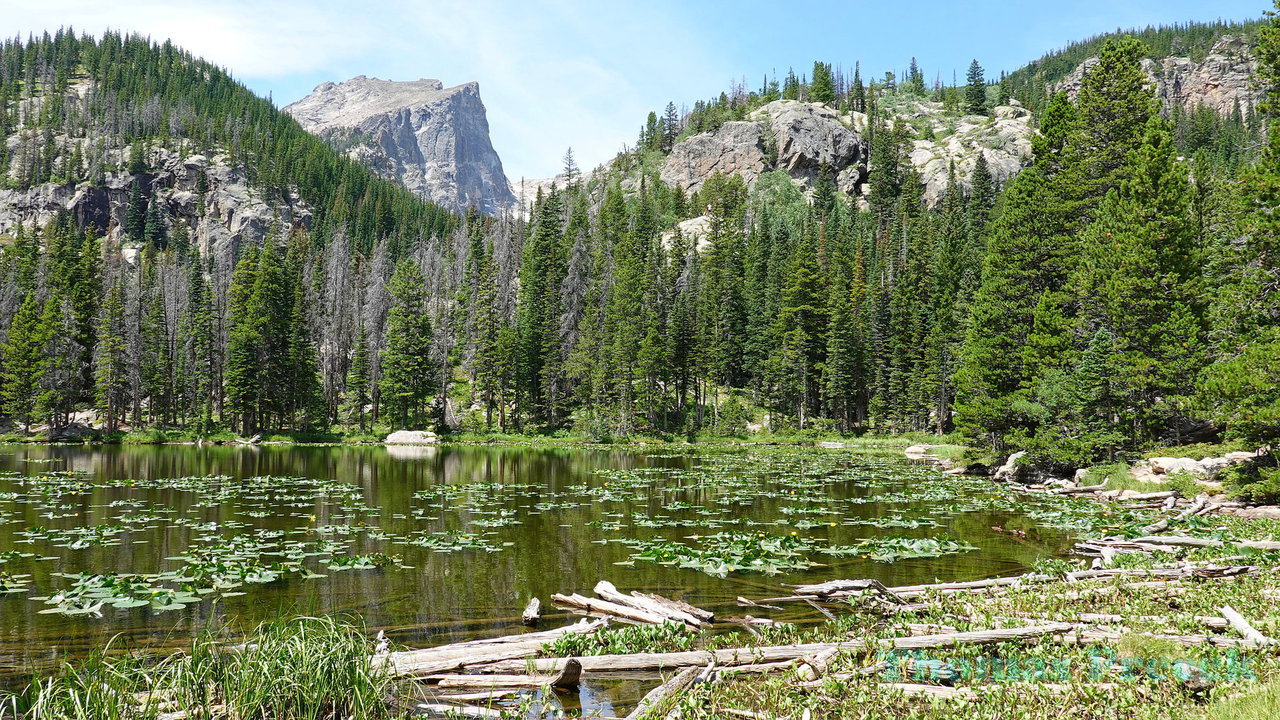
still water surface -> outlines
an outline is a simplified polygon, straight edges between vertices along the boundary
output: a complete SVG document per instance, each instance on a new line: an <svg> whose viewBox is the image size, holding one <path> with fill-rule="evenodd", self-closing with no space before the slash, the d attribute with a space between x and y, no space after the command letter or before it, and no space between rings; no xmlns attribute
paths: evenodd
<svg viewBox="0 0 1280 720"><path fill-rule="evenodd" d="M873 576L890 585L943 580L965 580L1015 572L1070 545L1066 532L1032 527L1020 515L974 501L975 490L930 468L903 461L899 450L867 451L804 449L766 450L578 449L478 446L391 449L379 447L0 446L0 551L16 550L52 559L12 558L0 570L30 577L27 590L0 595L0 669L15 677L100 646L114 636L120 647L183 645L194 630L245 626L283 614L346 613L410 647L513 632L528 598L589 591L602 578L624 590L643 589L682 597L725 615L742 615L733 599L783 594L782 584ZM101 616L46 614L44 598L73 585L62 573L158 573L178 568L191 544L254 534L283 542L324 543L329 554L306 558L307 569L325 577L286 576L271 583L245 583L231 597L214 595L179 610L101 607ZM845 544L876 535L948 536L977 546L977 551L884 563L862 558L813 557L819 566L780 574L736 573L721 579L698 571L632 560L633 549L618 540L660 537L683 541L723 530L797 536ZM402 566L336 571L326 569L327 558L370 553L400 556ZM57 530L119 525L104 545L73 548ZM458 538L458 532L487 548L440 551L411 542L426 537ZM890 529L869 524L877 519L924 519L934 526ZM1030 540L996 532L992 526L1030 528ZM548 625L558 625L570 615L548 607ZM807 607L794 610L801 621L813 613Z"/></svg>

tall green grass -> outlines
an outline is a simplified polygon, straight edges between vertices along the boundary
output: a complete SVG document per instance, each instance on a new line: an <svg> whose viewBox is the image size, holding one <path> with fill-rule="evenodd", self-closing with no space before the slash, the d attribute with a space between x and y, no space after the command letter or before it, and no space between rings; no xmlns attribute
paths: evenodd
<svg viewBox="0 0 1280 720"><path fill-rule="evenodd" d="M357 628L335 619L308 617L262 624L240 644L232 645L208 636L194 640L190 650L156 659L130 654L116 656L107 648L82 661L65 665L55 676L33 683L23 694L10 700L12 708L29 717L53 720L113 720L117 718L154 719L165 713L189 711L192 717L228 717L243 720L337 720L344 717L377 720L403 715L394 706L394 680L386 667L370 661L374 646Z"/></svg>

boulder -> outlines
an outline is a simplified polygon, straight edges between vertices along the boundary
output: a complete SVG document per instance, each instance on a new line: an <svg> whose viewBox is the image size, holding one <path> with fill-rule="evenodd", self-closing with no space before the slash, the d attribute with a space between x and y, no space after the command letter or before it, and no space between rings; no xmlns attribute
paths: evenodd
<svg viewBox="0 0 1280 720"><path fill-rule="evenodd" d="M1015 481L1021 478L1024 473L1025 468L1021 466L1019 461L1028 454L1024 451L1019 451L1010 455L1002 466L996 470L994 477L996 481Z"/></svg>
<svg viewBox="0 0 1280 720"><path fill-rule="evenodd" d="M749 184L754 183L762 174L770 169L764 142L764 127L756 122L739 121L726 123L713 131L692 136L674 146L659 175L664 183L680 187L687 193L696 192L707 179L717 172L727 175L739 175Z"/></svg>
<svg viewBox="0 0 1280 720"><path fill-rule="evenodd" d="M1154 473L1167 475L1177 473L1184 473L1194 475L1206 475L1207 473L1200 461L1187 458L1159 457L1153 457L1146 460Z"/></svg>
<svg viewBox="0 0 1280 720"><path fill-rule="evenodd" d="M706 250L709 246L711 216L702 215L697 217L682 221L677 224L678 231L683 239L687 241L688 245L700 252ZM673 230L664 233L661 239L664 247L669 249L672 245L677 231Z"/></svg>
<svg viewBox="0 0 1280 720"><path fill-rule="evenodd" d="M1232 461L1224 457L1211 457L1199 461L1205 475L1210 478L1214 477L1223 470L1231 465Z"/></svg>
<svg viewBox="0 0 1280 720"><path fill-rule="evenodd" d="M841 182L847 186L857 187L865 177L869 151L868 142L844 123L840 114L823 104L780 99L766 105L752 116L767 118L777 152L777 169L784 171L808 190L816 184L821 168L825 165L834 173L844 176ZM851 167L854 172L846 173Z"/></svg>
<svg viewBox="0 0 1280 720"><path fill-rule="evenodd" d="M1261 506L1249 508L1243 508L1233 511L1238 516L1253 519L1265 519L1280 520L1280 506L1270 505L1272 506Z"/></svg>
<svg viewBox="0 0 1280 720"><path fill-rule="evenodd" d="M438 436L433 431L417 430L401 430L390 433L383 442L387 445L433 445L439 442Z"/></svg>
<svg viewBox="0 0 1280 720"><path fill-rule="evenodd" d="M1257 457L1257 454L1253 452L1243 451L1233 451L1225 454L1223 458L1233 463L1245 462L1253 459Z"/></svg>

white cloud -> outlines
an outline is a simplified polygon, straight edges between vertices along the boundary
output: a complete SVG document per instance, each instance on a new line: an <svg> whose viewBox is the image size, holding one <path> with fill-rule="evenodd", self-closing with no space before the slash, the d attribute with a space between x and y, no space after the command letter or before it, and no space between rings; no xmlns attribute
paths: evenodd
<svg viewBox="0 0 1280 720"><path fill-rule="evenodd" d="M95 35L106 29L137 32L157 40L168 39L199 56L230 69L238 77L278 78L325 68L365 53L378 42L377 32L363 14L345 14L339 19L327 12L317 12L316 4L291 0L260 2L233 0L219 4L149 0L108 3L85 0L55 0L51 2L20 2L4 9L5 24L24 33L69 26Z"/></svg>

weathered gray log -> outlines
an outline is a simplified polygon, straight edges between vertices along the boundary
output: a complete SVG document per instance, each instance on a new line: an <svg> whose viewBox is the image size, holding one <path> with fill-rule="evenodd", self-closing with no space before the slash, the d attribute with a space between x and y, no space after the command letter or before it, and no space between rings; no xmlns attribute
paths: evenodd
<svg viewBox="0 0 1280 720"><path fill-rule="evenodd" d="M1280 550L1280 541L1245 540L1225 541L1207 538L1197 538L1182 536L1144 536L1132 540L1131 542L1140 543L1195 547L1222 547L1228 544L1243 547L1267 551L1273 551Z"/></svg>
<svg viewBox="0 0 1280 720"><path fill-rule="evenodd" d="M541 602L537 597L533 597L529 601L522 614L522 622L526 625L532 626L539 623L541 615Z"/></svg>
<svg viewBox="0 0 1280 720"><path fill-rule="evenodd" d="M555 675L503 674L489 674L435 675L420 678L423 682L431 683L441 689L479 688L490 689L534 689L548 686L565 689L577 688L581 680L582 666L575 658L568 658Z"/></svg>
<svg viewBox="0 0 1280 720"><path fill-rule="evenodd" d="M701 627L704 622L700 619L682 610L676 609L647 597L628 595L619 592L613 584L605 580L601 580L593 588L594 592L603 600L657 615L676 622L681 622L694 627Z"/></svg>
<svg viewBox="0 0 1280 720"><path fill-rule="evenodd" d="M685 612L705 622L714 622L715 616L713 612L698 607L679 599L666 597L661 595L636 591L630 593L633 597L650 599L673 609Z"/></svg>
<svg viewBox="0 0 1280 720"><path fill-rule="evenodd" d="M491 689L486 691L476 692L452 693L435 695L435 699L447 702L458 703L463 703L481 700L494 700L518 695L520 691L516 689Z"/></svg>
<svg viewBox="0 0 1280 720"><path fill-rule="evenodd" d="M801 659L796 675L803 681L815 681L826 674L832 661L840 651L836 648L830 648L811 656L807 656Z"/></svg>
<svg viewBox="0 0 1280 720"><path fill-rule="evenodd" d="M704 666L712 662L726 667L793 660L832 649L859 651L874 647L891 647L897 649L920 649L994 643L1036 638L1066 633L1076 628L1072 623L1048 622L1042 624L1013 628L973 631L875 640L857 639L839 642L724 649L712 651L693 651L594 656L577 658L586 672L625 670L669 669L692 666ZM507 673L524 671L531 668L534 672L556 672L565 662L565 658L542 658L516 664L506 661L472 668L477 672Z"/></svg>
<svg viewBox="0 0 1280 720"><path fill-rule="evenodd" d="M682 692L692 684L703 668L699 667L687 667L669 680L655 688L645 695L635 709L626 716L626 720L637 720L659 707L668 699Z"/></svg>
<svg viewBox="0 0 1280 720"><path fill-rule="evenodd" d="M1088 486L1081 486L1057 488L1048 489L1048 492L1054 494L1080 494L1105 490L1111 478L1107 477L1099 484Z"/></svg>
<svg viewBox="0 0 1280 720"><path fill-rule="evenodd" d="M1135 635L1157 639L1194 647L1204 645L1226 648L1242 648L1255 647L1252 641L1216 635L1191 635L1118 632L1082 626L1077 630L1062 636L1060 640L1064 644L1085 645L1120 641L1123 637Z"/></svg>
<svg viewBox="0 0 1280 720"><path fill-rule="evenodd" d="M606 625L601 621L583 622L545 631L458 643L431 648L391 653L373 658L375 663L388 663L396 676L415 677L450 672L470 665L520 659L536 655L544 645L566 634L588 634L598 631Z"/></svg>
<svg viewBox="0 0 1280 720"><path fill-rule="evenodd" d="M498 710L475 706L457 705L451 705L439 703L420 703L415 707L424 713L440 717L457 717L474 718L484 720L501 720L502 712Z"/></svg>
<svg viewBox="0 0 1280 720"><path fill-rule="evenodd" d="M1232 627L1255 646L1262 647L1273 644L1274 641L1258 631L1237 611L1228 604L1219 609L1225 619L1229 622Z"/></svg>
<svg viewBox="0 0 1280 720"><path fill-rule="evenodd" d="M872 591L890 598L896 602L902 602L901 598L879 581L875 579L859 579L855 580L833 580L822 583L796 586L792 586L795 595L823 598L843 597L856 593Z"/></svg>
<svg viewBox="0 0 1280 720"><path fill-rule="evenodd" d="M569 595L557 594L552 595L553 602L586 610L590 612L604 614L648 624L661 625L668 621L667 617L647 610L643 610L603 600L587 597L574 593Z"/></svg>

